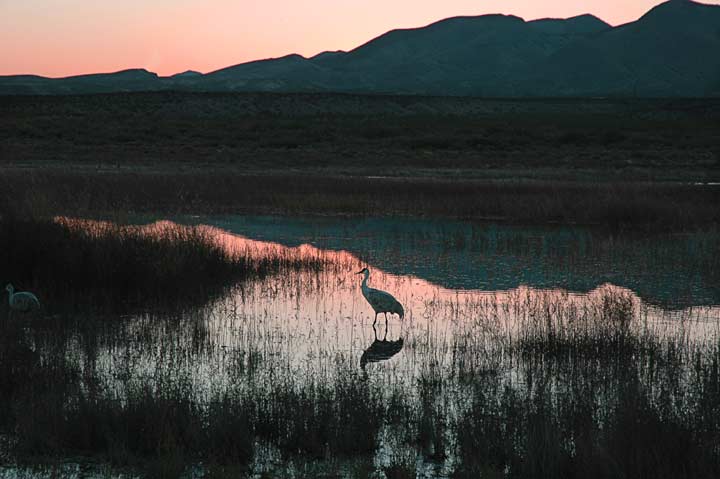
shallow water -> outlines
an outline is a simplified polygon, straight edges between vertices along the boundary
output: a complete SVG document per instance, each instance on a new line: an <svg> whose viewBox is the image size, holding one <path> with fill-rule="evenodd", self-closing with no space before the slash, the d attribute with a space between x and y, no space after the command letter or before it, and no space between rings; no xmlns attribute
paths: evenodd
<svg viewBox="0 0 720 479"><path fill-rule="evenodd" d="M290 387L311 383L328 383L352 370L358 372L358 379L390 395L401 389L407 401L423 402L420 383L430 377L443 381L442 393L432 399L451 423L467 410L470 392L465 378L492 375L510 387L529 388L526 378L530 366L509 351L542 328L572 329L573 337L582 337L588 327L611 334L614 321L627 321L634 335L641 338L679 338L689 350L717 345L720 319L720 291L713 233L681 236L621 236L579 228L529 228L430 221L374 219L364 220L224 217L220 218L188 218L147 222L143 227L148 234L178 224L206 224L206 230L232 252L260 256L286 255L321 259L326 265L321 271L294 272L233 287L200 308L173 314L152 310L123 318L123 334L102 340L91 356L75 348L68 348L71 358L99 379L97 386L108 396L123 402L130 385L159 383L171 376L188 382L198 400L230 390L241 391L285 381ZM402 458L428 477L449 475L458 464L450 432L445 440L449 447L442 461L430 460L411 445L398 439L389 425L381 430L378 449L371 461L378 471ZM369 286L391 292L405 307L405 318L379 316L373 325L374 313L360 292L361 276L354 274L365 266L371 270ZM254 471L288 467L271 444L260 444ZM563 379L554 379L557 388L563 388Z"/></svg>
<svg viewBox="0 0 720 479"><path fill-rule="evenodd" d="M238 288L189 316L200 314L209 333L204 355L209 364L192 360L187 366L196 370L196 381L218 386L218 361L234 353L244 357L261 353L266 370L273 363L291 374L323 376L334 373L330 363L338 356L359 366L364 352L373 346L399 349L387 358L363 361L366 372L390 377L394 381L413 382L427 364L428 356L439 368L451 368L454 343L491 333L498 341L517 335L518 321L525 321L546 304L553 304L559 317L566 311L599 309L605 297L625 297L650 331L658 334L681 326L687 335L699 341L712 341L720 311L715 294L717 285L706 284L702 272L681 269L676 265L696 262L673 256L691 251L698 238L673 239L656 246L646 239L623 243L611 238L595 239L591 233L569 229L528 229L491 226L482 229L458 223L376 220L356 222L332 220L306 221L272 218L205 218L198 221L229 250L258 257L280 255L320 258L328 264L322 272L297 272L284 277L273 277ZM361 295L359 269L370 267L369 286L390 292L405 306L405 317L379 315L373 327L374 311ZM172 221L158 221L144 227L149 231L175 225ZM656 249L642 250L650 244L655 248L674 247L665 258L656 255ZM153 350L148 362L158 367ZM670 296L677 291L691 292L681 297ZM141 315L136 318L139 325L148 318ZM616 250L608 251L608 244L616 245Z"/></svg>
<svg viewBox="0 0 720 479"><path fill-rule="evenodd" d="M506 290L523 285L539 289L558 288L576 292L587 292L608 283L633 290L646 302L675 307L720 304L720 285L716 268L707 266L707 261L714 262L717 232L675 235L627 233L611 233L580 227L548 227L506 226L445 221L402 219L309 219L262 217L225 217L197 219L202 222L251 239L276 243L289 247L308 244L324 250L348 252L362 262L396 276L414 276L451 290L474 290L491 291Z"/></svg>

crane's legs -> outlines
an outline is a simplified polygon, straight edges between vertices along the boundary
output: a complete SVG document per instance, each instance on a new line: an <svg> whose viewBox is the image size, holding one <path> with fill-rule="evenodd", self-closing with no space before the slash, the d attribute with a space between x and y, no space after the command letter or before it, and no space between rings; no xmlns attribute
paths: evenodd
<svg viewBox="0 0 720 479"><path fill-rule="evenodd" d="M374 327L377 321L377 315L380 314L376 312L373 324Z"/></svg>
<svg viewBox="0 0 720 479"><path fill-rule="evenodd" d="M388 321L387 312L385 312L384 315L385 315L386 325L386 331L387 329Z"/></svg>

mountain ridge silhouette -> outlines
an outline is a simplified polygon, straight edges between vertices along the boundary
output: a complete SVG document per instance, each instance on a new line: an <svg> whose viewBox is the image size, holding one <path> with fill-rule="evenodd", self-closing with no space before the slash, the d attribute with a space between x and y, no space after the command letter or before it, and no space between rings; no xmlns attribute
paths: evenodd
<svg viewBox="0 0 720 479"><path fill-rule="evenodd" d="M652 8L636 21L613 27L593 15L586 14L564 19L547 18L529 21L516 16L499 14L449 17L422 27L391 30L349 51L326 51L308 58L295 54L232 65L206 74L178 74L164 78L143 69L53 79L32 75L0 76L0 94L52 94L171 90L219 92L312 92L505 97L695 97L720 96L720 7L686 0L670 0Z"/></svg>

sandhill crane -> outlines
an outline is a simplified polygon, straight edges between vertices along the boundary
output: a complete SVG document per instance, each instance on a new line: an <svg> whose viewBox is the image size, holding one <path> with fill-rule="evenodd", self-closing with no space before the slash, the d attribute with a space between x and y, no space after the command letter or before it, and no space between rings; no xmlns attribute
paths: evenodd
<svg viewBox="0 0 720 479"><path fill-rule="evenodd" d="M387 313L398 314L401 319L404 317L404 310L402 305L390 294L386 292L368 287L367 283L370 273L367 268L364 268L356 274L363 274L364 278L361 285L361 290L363 295L375 312L375 318L373 324L374 326L377 320L377 316L380 312L385 314L386 324L387 322Z"/></svg>
<svg viewBox="0 0 720 479"><path fill-rule="evenodd" d="M40 305L39 301L35 295L29 292L15 292L12 284L7 284L6 289L9 295L9 306L12 311L27 312L34 310L39 309Z"/></svg>

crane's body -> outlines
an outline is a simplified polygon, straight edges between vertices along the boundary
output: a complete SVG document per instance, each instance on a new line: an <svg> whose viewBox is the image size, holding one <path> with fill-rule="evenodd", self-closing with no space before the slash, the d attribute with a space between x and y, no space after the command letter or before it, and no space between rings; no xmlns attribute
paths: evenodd
<svg viewBox="0 0 720 479"><path fill-rule="evenodd" d="M39 309L40 305L39 301L35 295L29 292L15 292L12 284L7 284L6 289L9 295L9 306L11 310L22 312L28 312L34 310Z"/></svg>
<svg viewBox="0 0 720 479"><path fill-rule="evenodd" d="M375 312L375 319L373 324L377 323L377 314L384 313L387 321L387 313L394 314L398 314L401 319L404 317L404 310L402 305L389 293L369 287L367 283L370 274L368 269L365 268L356 274L363 274L364 278L361 285L361 290L363 295Z"/></svg>

